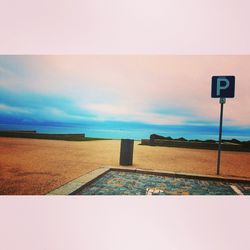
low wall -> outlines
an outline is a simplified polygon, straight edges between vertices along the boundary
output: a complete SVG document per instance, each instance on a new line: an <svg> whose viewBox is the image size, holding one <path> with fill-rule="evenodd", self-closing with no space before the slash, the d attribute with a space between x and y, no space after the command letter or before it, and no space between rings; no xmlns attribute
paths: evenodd
<svg viewBox="0 0 250 250"><path fill-rule="evenodd" d="M157 146L176 147L185 148L202 149L217 150L218 148L218 144L216 143L200 142L180 141L171 140L155 139L150 139L152 140L146 139L142 139L141 141L141 145ZM229 151L239 151L250 152L250 148L247 148L242 145L238 144L222 144L221 146L222 150Z"/></svg>
<svg viewBox="0 0 250 250"><path fill-rule="evenodd" d="M77 141L81 141L84 137L85 139L85 134L47 134L43 133L27 132L16 132L0 131L0 137L9 137L20 138L24 138L43 139L47 139L60 140Z"/></svg>

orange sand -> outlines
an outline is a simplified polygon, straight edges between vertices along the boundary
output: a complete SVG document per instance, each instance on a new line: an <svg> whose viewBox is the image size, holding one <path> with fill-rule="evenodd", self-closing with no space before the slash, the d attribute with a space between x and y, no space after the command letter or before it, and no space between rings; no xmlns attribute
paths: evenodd
<svg viewBox="0 0 250 250"><path fill-rule="evenodd" d="M92 141L76 142L45 140L9 138L0 138L0 194L45 194L54 189L67 182L102 166L118 166L119 160L120 141L116 140L108 141ZM216 174L216 162L217 152L210 150L203 150L176 148L140 146L139 142L135 142L134 155L134 167L148 169L152 169L205 174ZM221 173L222 175L246 177L250 178L250 153L242 152L222 152Z"/></svg>

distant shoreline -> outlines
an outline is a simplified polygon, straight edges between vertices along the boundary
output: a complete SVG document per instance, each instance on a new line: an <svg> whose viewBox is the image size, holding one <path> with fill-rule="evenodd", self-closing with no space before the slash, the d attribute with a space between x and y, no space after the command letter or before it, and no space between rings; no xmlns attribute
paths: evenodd
<svg viewBox="0 0 250 250"><path fill-rule="evenodd" d="M100 138L115 139L119 140L122 138L126 138L138 140L145 139L149 138L150 135L154 133L166 136L170 136L174 138L184 137L190 140L193 139L205 140L209 139L218 140L218 126L206 127L208 126L189 126L191 125L183 126L173 125L165 126L161 126L145 124L139 124L135 125L128 123L104 122L98 122L92 124L88 123L84 124L30 124L0 123L0 131L4 131L9 130L14 131L18 131L22 130L31 131L35 130L40 133L57 134L78 134L85 133L86 137ZM223 129L223 139L230 139L235 138L239 140L244 141L250 140L250 127L247 129L226 127L226 125Z"/></svg>

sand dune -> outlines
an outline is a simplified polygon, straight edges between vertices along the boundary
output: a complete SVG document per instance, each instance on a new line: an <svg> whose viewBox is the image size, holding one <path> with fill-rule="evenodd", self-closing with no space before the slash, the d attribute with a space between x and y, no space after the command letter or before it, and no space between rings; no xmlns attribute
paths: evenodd
<svg viewBox="0 0 250 250"><path fill-rule="evenodd" d="M75 142L13 138L0 138L0 194L45 194L50 191L65 183L97 168L109 165L118 166L119 160L120 140ZM181 172L189 172L203 174L216 174L216 162L217 152L212 150L203 150L176 148L159 147L139 146L139 142L135 142L134 155L134 167L149 169L167 170ZM242 152L222 152L221 175L246 177L250 178L250 153Z"/></svg>

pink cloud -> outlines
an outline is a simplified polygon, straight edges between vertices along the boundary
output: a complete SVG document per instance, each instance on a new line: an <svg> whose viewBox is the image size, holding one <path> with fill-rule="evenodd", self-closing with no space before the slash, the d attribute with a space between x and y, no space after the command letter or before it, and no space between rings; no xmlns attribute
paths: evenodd
<svg viewBox="0 0 250 250"><path fill-rule="evenodd" d="M100 119L110 120L127 121L140 122L158 124L164 125L169 124L167 125L174 124L183 124L187 118L175 116L176 115L164 115L145 111L136 109L134 107L130 106L119 106L107 104L88 104L84 106L84 108L93 113Z"/></svg>
<svg viewBox="0 0 250 250"><path fill-rule="evenodd" d="M218 122L219 107L218 100L210 98L212 75L236 75L236 99L228 99L225 108L225 123L250 126L250 116L249 111L250 101L248 93L250 78L249 74L250 56L190 56L156 55L84 55L82 56L31 56L15 57L27 71L26 77L22 79L17 75L0 83L10 88L16 88L54 95L61 95L71 98L77 106L84 107L96 113L101 119L119 114L131 119L137 116L142 121L149 121L168 124L173 122L180 123L189 120L201 120L213 122ZM189 111L189 117L171 112L159 115L156 110L170 110Z"/></svg>

